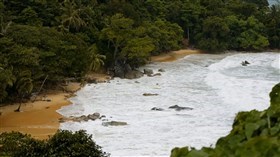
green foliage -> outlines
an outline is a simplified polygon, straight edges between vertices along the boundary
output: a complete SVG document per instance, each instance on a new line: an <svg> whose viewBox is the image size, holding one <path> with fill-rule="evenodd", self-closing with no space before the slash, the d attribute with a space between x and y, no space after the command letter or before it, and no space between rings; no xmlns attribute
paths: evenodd
<svg viewBox="0 0 280 157"><path fill-rule="evenodd" d="M31 138L31 136L17 132L5 133L0 134L0 156L13 156L22 157L26 156L33 157L50 157L61 156L76 157L80 156L101 157L106 157L110 155L102 151L100 146L96 145L91 136L85 133L85 131L69 132L71 131L58 131L56 134L46 141L42 141Z"/></svg>
<svg viewBox="0 0 280 157"><path fill-rule="evenodd" d="M0 102L15 100L20 96L26 97L36 90L46 76L50 76L45 85L54 85L69 77L81 78L88 72L103 67L110 68L115 66L116 62L128 64L133 68L145 63L150 56L174 50L180 49L183 41L187 45L205 50L209 52L217 52L227 50L261 51L267 48L280 49L280 6L276 4L269 7L266 0L190 0L148 0L144 1L134 0L108 0L104 1L96 0L24 0L1 0L0 5L0 83ZM26 71L31 75L20 74Z"/></svg>
<svg viewBox="0 0 280 157"><path fill-rule="evenodd" d="M203 31L199 34L197 35L197 39L201 41L198 42L198 47L204 50L215 51L221 51L226 50L228 46L226 41L229 34L230 30L228 26L222 18L213 16L215 17L208 17L203 23Z"/></svg>
<svg viewBox="0 0 280 157"><path fill-rule="evenodd" d="M233 128L230 133L230 134L225 137L220 138L217 142L215 148L203 148L200 150L193 149L189 150L188 147L180 148L173 148L171 156L174 157L209 157L240 157L247 156L262 157L267 156L274 157L278 157L280 153L280 93L280 83L279 83L273 87L270 93L271 103L270 107L266 110L262 111L258 111L254 110L249 112L240 112L236 117L233 124Z"/></svg>
<svg viewBox="0 0 280 157"><path fill-rule="evenodd" d="M57 133L52 137L48 140L48 150L49 156L73 156L71 157L78 156L86 156L99 157L103 157L108 156L106 153L102 152L101 147L95 144L96 143L92 140L92 136L85 133L85 131L78 131L74 133L73 133L69 131L60 131Z"/></svg>
<svg viewBox="0 0 280 157"><path fill-rule="evenodd" d="M46 145L44 141L41 141L33 139L30 135L23 134L18 132L12 132L10 133L4 133L0 134L0 146L1 144L0 151L0 156L17 156L19 157L30 156L30 157L43 155L43 157L46 153L45 149L45 145Z"/></svg>

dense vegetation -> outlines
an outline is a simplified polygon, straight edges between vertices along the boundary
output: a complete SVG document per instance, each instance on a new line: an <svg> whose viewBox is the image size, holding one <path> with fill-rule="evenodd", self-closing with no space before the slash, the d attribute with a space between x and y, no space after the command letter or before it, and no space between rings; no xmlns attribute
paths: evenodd
<svg viewBox="0 0 280 157"><path fill-rule="evenodd" d="M32 138L28 135L17 132L5 133L0 134L0 156L31 157L60 157L64 156L71 157L106 157L110 155L102 151L100 146L96 145L94 141L92 140L92 136L90 136L83 131L79 131L74 133L69 131L59 131L49 139L45 141L39 140Z"/></svg>
<svg viewBox="0 0 280 157"><path fill-rule="evenodd" d="M193 148L189 149L188 147L180 148L173 148L171 157L243 157L247 156L258 157L279 157L280 153L280 83L276 84L270 93L270 107L266 110L262 111L258 111L254 110L249 112L240 112L236 117L233 124L233 128L230 133L230 134L225 137L220 138L217 142L215 148L204 147L200 151Z"/></svg>
<svg viewBox="0 0 280 157"><path fill-rule="evenodd" d="M45 78L47 83L44 87L56 84L68 77L82 79L85 74L104 65L108 69L114 72L117 68L129 65L133 68L137 68L140 64L145 64L151 55L181 48L183 44L212 52L227 50L247 50L260 51L267 48L280 49L280 5L269 6L267 0L147 0L39 0L0 0L0 103L29 97L34 92L38 92L40 86Z"/></svg>

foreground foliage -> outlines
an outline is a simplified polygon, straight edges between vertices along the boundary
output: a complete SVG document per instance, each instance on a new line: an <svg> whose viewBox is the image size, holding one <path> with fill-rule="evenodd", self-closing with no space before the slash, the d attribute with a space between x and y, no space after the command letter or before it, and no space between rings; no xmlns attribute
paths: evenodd
<svg viewBox="0 0 280 157"><path fill-rule="evenodd" d="M96 145L94 141L92 140L92 136L87 135L84 131L80 131L73 133L69 131L59 131L49 139L45 141L37 140L28 135L17 132L5 133L0 134L0 156L7 156L26 157L24 156L33 157L52 157L59 156L76 157L80 156L89 157L106 157L110 155L102 151L100 146Z"/></svg>
<svg viewBox="0 0 280 157"><path fill-rule="evenodd" d="M171 157L242 157L246 156L263 157L279 157L280 151L280 83L279 83L273 87L270 93L270 107L266 110L262 111L258 111L254 110L249 112L240 112L236 117L233 124L233 128L230 133L230 134L225 137L219 139L216 144L215 148L211 148L205 147L200 150L195 150L197 149L187 147L181 148L173 148Z"/></svg>

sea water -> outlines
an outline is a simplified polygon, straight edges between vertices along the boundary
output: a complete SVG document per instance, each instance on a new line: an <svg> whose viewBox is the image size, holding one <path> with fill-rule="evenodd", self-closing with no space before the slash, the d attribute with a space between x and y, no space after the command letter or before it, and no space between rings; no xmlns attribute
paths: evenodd
<svg viewBox="0 0 280 157"><path fill-rule="evenodd" d="M268 53L229 53L216 55L204 54L189 55L182 59L173 62L163 63L152 63L142 68L148 68L153 69L155 73L160 69L164 69L166 72L161 72L161 76L149 77L145 76L137 80L120 79L116 78L109 83L93 84L86 85L84 88L77 92L77 96L70 99L73 104L62 108L58 112L65 116L78 116L91 114L97 112L106 116L105 120L110 121L120 121L129 123L125 126L102 126L104 121L100 120L84 122L70 122L62 123L60 128L74 131L82 129L93 135L93 139L101 146L104 151L111 153L112 156L169 156L172 148L188 146L199 148L206 146L214 146L217 139L228 134L231 128L235 115L240 111L248 111L253 109L260 110L266 109L269 105L269 93L274 85L280 81L280 53L266 52ZM177 111L168 108L174 105L193 108L193 110L185 110ZM143 96L143 93L159 94L156 96ZM150 109L154 107L161 108L164 111L154 111ZM250 64L242 67L241 62L247 60Z"/></svg>

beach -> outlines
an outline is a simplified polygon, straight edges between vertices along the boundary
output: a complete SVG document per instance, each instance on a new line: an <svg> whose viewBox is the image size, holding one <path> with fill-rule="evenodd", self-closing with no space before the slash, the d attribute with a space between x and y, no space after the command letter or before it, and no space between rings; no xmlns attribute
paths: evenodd
<svg viewBox="0 0 280 157"><path fill-rule="evenodd" d="M80 83L73 82L64 87L67 90L51 90L40 94L37 98L35 102L28 102L22 104L20 112L14 112L18 107L19 104L8 105L6 106L0 107L0 133L6 132L17 131L28 134L37 139L48 139L51 135L55 134L58 129L60 125L59 120L62 116L56 112L59 109L63 106L69 105L72 103L67 99L73 96L75 92L79 90L81 87ZM179 50L157 56L150 57L152 62L167 62L174 61L187 55L201 53L200 51L196 50ZM97 82L103 82L109 78L108 75L102 74L95 74L90 77L100 80Z"/></svg>

